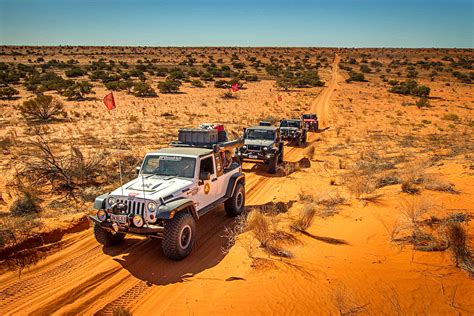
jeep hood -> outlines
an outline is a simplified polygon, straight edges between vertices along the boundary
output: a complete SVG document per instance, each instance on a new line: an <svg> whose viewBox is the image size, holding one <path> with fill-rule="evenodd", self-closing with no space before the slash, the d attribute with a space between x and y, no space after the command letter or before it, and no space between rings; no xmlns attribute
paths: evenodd
<svg viewBox="0 0 474 316"><path fill-rule="evenodd" d="M281 129L280 127L281 131L293 131L291 130L295 131L298 131L298 128L294 127L281 127Z"/></svg>
<svg viewBox="0 0 474 316"><path fill-rule="evenodd" d="M249 145L254 145L270 147L271 146L275 143L274 142L273 140L261 140L249 139L245 139L244 142L244 144L248 146Z"/></svg>
<svg viewBox="0 0 474 316"><path fill-rule="evenodd" d="M117 196L133 196L139 198L143 198L157 200L160 198L164 198L173 194L180 194L182 190L189 187L193 184L193 180L169 176L160 176L154 175L152 176L140 176L111 192L110 195Z"/></svg>

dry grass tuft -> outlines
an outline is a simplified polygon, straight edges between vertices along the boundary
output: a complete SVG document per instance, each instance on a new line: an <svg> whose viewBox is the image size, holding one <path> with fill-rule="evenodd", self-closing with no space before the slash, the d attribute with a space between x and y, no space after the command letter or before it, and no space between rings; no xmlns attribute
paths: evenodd
<svg viewBox="0 0 474 316"><path fill-rule="evenodd" d="M311 203L312 204L306 204L299 213L298 216L294 222L291 226L292 230L301 232L305 231L310 227L313 222L314 218L316 214L316 207L315 205Z"/></svg>
<svg viewBox="0 0 474 316"><path fill-rule="evenodd" d="M473 255L467 245L467 234L465 230L460 223L452 222L448 224L447 230L447 234L451 251L454 259L457 266L467 271L472 276L474 276L474 270Z"/></svg>

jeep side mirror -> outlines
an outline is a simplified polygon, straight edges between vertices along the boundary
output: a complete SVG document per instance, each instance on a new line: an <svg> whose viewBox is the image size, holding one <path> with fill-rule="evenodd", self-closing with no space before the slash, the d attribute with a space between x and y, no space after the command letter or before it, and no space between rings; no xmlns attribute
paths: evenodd
<svg viewBox="0 0 474 316"><path fill-rule="evenodd" d="M203 171L205 172L201 172L199 175L199 180L204 180L202 181L209 180L210 180L211 176L211 173L207 171Z"/></svg>
<svg viewBox="0 0 474 316"><path fill-rule="evenodd" d="M139 175L141 167L139 166L136 167L136 171L137 177Z"/></svg>

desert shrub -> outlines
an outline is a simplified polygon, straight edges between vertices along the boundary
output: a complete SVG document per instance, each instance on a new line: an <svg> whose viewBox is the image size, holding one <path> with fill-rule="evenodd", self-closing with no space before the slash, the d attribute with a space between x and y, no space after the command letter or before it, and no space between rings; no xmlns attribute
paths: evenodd
<svg viewBox="0 0 474 316"><path fill-rule="evenodd" d="M363 73L370 73L372 70L368 65L364 64L360 66L360 71Z"/></svg>
<svg viewBox="0 0 474 316"><path fill-rule="evenodd" d="M459 121L459 116L456 114L451 113L444 115L443 119L446 120L455 121Z"/></svg>
<svg viewBox="0 0 474 316"><path fill-rule="evenodd" d="M428 98L424 97L422 97L416 102L416 106L419 108L429 107L430 105Z"/></svg>
<svg viewBox="0 0 474 316"><path fill-rule="evenodd" d="M197 79L196 80L192 80L191 83L192 86L195 87L200 88L204 87L204 85L201 80Z"/></svg>
<svg viewBox="0 0 474 316"><path fill-rule="evenodd" d="M208 72L205 72L200 76L201 80L206 81L211 81L213 80L213 76L212 74Z"/></svg>
<svg viewBox="0 0 474 316"><path fill-rule="evenodd" d="M79 67L74 67L70 69L66 71L65 70L65 75L70 78L80 77L85 75L87 72L83 69Z"/></svg>
<svg viewBox="0 0 474 316"><path fill-rule="evenodd" d="M293 81L291 78L283 77L279 77L276 82L276 86L285 90L286 91L293 87L294 82Z"/></svg>
<svg viewBox="0 0 474 316"><path fill-rule="evenodd" d="M33 193L26 191L21 193L21 194L13 203L10 208L10 212L13 216L17 216L34 215L38 213L40 209L36 198Z"/></svg>
<svg viewBox="0 0 474 316"><path fill-rule="evenodd" d="M216 82L215 80L214 87L217 88L226 88L230 87L230 84L225 80L217 80Z"/></svg>
<svg viewBox="0 0 474 316"><path fill-rule="evenodd" d="M18 174L19 178L35 187L56 192L65 192L69 195L74 195L79 188L98 184L98 180L103 174L105 163L105 154L102 152L92 154L86 158L80 149L72 145L69 152L60 154L55 152L51 146L51 141L47 140L42 133L38 130L36 139L33 139L30 144L32 149L26 153L24 164Z"/></svg>
<svg viewBox="0 0 474 316"><path fill-rule="evenodd" d="M235 99L238 97L235 94L230 91L226 91L220 96L224 99Z"/></svg>
<svg viewBox="0 0 474 316"><path fill-rule="evenodd" d="M167 80L174 81L178 80L182 80L186 78L186 76L184 72L180 70L175 70L169 74L167 78Z"/></svg>
<svg viewBox="0 0 474 316"><path fill-rule="evenodd" d="M291 226L293 230L302 232L307 230L311 225L313 222L314 218L316 214L316 208L314 204L306 204L301 210L298 215L298 216Z"/></svg>
<svg viewBox="0 0 474 316"><path fill-rule="evenodd" d="M175 93L179 92L179 89L181 85L181 83L177 81L163 81L165 82L161 82L158 84L158 88L160 91L160 93Z"/></svg>
<svg viewBox="0 0 474 316"><path fill-rule="evenodd" d="M456 266L463 268L467 271L472 275L474 275L474 264L472 258L472 254L470 250L467 245L467 235L465 230L460 223L452 222L448 224L447 234L449 242L449 246L453 255Z"/></svg>
<svg viewBox="0 0 474 316"><path fill-rule="evenodd" d="M421 190L419 186L416 185L416 184L409 180L404 180L406 181L403 181L401 186L402 192L410 194L418 194L420 191Z"/></svg>
<svg viewBox="0 0 474 316"><path fill-rule="evenodd" d="M64 114L63 106L62 102L56 99L51 96L42 95L30 100L25 101L18 108L21 114L27 119L46 121L56 118L60 115Z"/></svg>
<svg viewBox="0 0 474 316"><path fill-rule="evenodd" d="M65 89L61 94L66 97L69 101L70 100L82 101L86 99L86 95L94 93L92 89L93 87L91 83L87 81L83 81L81 82L77 82Z"/></svg>
<svg viewBox="0 0 474 316"><path fill-rule="evenodd" d="M462 73L458 71L454 71L453 74L456 78L462 82L467 84L471 84L474 79L474 72L472 72L469 74Z"/></svg>
<svg viewBox="0 0 474 316"><path fill-rule="evenodd" d="M0 71L0 85L5 85L18 83L20 80L20 74L14 71L15 70L11 70L9 71Z"/></svg>
<svg viewBox="0 0 474 316"><path fill-rule="evenodd" d="M418 85L418 83L414 80L407 80L407 81L399 83L400 84L395 85L389 89L389 92L406 95L411 95L421 97L428 97L430 93L430 88L426 86Z"/></svg>
<svg viewBox="0 0 474 316"><path fill-rule="evenodd" d="M17 89L10 87L6 86L8 87L0 87L0 99L11 99L15 96L19 94L19 92Z"/></svg>
<svg viewBox="0 0 474 316"><path fill-rule="evenodd" d="M154 97L157 95L153 88L151 86L144 82L136 82L131 89L131 93L132 92L134 96L139 97Z"/></svg>
<svg viewBox="0 0 474 316"><path fill-rule="evenodd" d="M257 75L247 75L243 78L247 81L251 81L253 82L258 81L258 79Z"/></svg>
<svg viewBox="0 0 474 316"><path fill-rule="evenodd" d="M67 88L75 83L71 80L65 80L60 76L53 72L47 72L43 74L36 74L32 76L25 81L25 85L28 90L36 93L40 93L46 91L52 91L54 90L60 92L60 93L67 89Z"/></svg>
<svg viewBox="0 0 474 316"><path fill-rule="evenodd" d="M355 71L350 71L349 74L349 78L345 80L347 81L345 82L351 83L349 82L355 81L362 82L366 81L363 73L353 72Z"/></svg>

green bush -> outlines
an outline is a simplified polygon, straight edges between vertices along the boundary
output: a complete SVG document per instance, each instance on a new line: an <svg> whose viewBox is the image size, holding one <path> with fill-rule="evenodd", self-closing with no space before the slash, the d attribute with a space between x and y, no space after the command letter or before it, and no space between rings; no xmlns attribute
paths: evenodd
<svg viewBox="0 0 474 316"><path fill-rule="evenodd" d="M429 107L430 105L428 99L425 97L421 97L416 103L416 105L418 108Z"/></svg>
<svg viewBox="0 0 474 316"><path fill-rule="evenodd" d="M359 73L354 71L350 71L349 74L349 78L347 79L346 80L347 83L349 83L353 81L363 82L366 81L363 73Z"/></svg>
<svg viewBox="0 0 474 316"><path fill-rule="evenodd" d="M389 92L406 95L410 95L427 98L429 96L430 92L430 88L426 86L420 85L414 80L408 80L400 83L390 88L389 87Z"/></svg>
<svg viewBox="0 0 474 316"><path fill-rule="evenodd" d="M200 88L204 87L204 86L201 80L197 79L196 80L192 80L191 83L192 86L195 87Z"/></svg>
<svg viewBox="0 0 474 316"><path fill-rule="evenodd" d="M216 80L214 84L215 88L229 88L230 86L230 84L225 80Z"/></svg>
<svg viewBox="0 0 474 316"><path fill-rule="evenodd" d="M11 99L15 96L19 94L19 92L17 89L10 87L0 87L0 99Z"/></svg>
<svg viewBox="0 0 474 316"><path fill-rule="evenodd" d="M86 74L86 71L79 67L74 67L70 69L66 71L65 70L65 75L70 78L78 77L82 76Z"/></svg>
<svg viewBox="0 0 474 316"><path fill-rule="evenodd" d="M157 95L153 88L151 86L144 82L136 82L131 89L131 93L132 92L134 96L139 97L156 97Z"/></svg>
<svg viewBox="0 0 474 316"><path fill-rule="evenodd" d="M47 121L56 117L64 114L62 102L56 99L51 96L42 95L30 100L25 101L18 108L21 114L27 119Z"/></svg>
<svg viewBox="0 0 474 316"><path fill-rule="evenodd" d="M175 93L179 92L179 89L181 85L181 83L177 81L163 81L165 82L161 82L158 84L158 88L160 91L160 93Z"/></svg>
<svg viewBox="0 0 474 316"><path fill-rule="evenodd" d="M71 100L82 101L86 99L86 95L95 93L92 90L93 87L91 83L87 81L83 81L81 82L77 82L70 86L60 94L64 95L63 96L67 97L68 100Z"/></svg>

